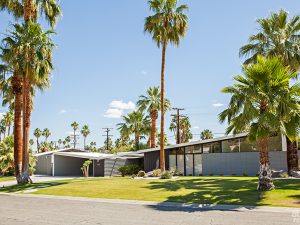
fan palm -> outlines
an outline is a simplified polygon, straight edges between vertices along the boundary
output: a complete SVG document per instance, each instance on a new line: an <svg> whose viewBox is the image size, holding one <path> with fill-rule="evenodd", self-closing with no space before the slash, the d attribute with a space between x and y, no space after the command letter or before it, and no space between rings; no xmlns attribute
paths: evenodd
<svg viewBox="0 0 300 225"><path fill-rule="evenodd" d="M250 125L249 140L258 142L260 153L260 166L258 190L270 190L274 188L271 176L268 148L268 137L279 132L284 132L286 129L278 111L285 109L285 111L292 109L297 110L296 104L285 104L289 103L289 80L295 77L297 73L290 73L289 67L285 67L282 63L281 59L277 57L266 59L261 56L257 56L257 63L243 67L244 76L237 76L233 78L237 83L232 86L224 88L222 91L231 95L231 99L228 108L219 115L220 122L224 122L227 118L229 125L226 131L228 135L231 131L235 135L243 130ZM299 90L299 84L295 84L291 89ZM286 118L287 121L292 118Z"/></svg>
<svg viewBox="0 0 300 225"><path fill-rule="evenodd" d="M60 8L56 0L0 0L0 10L4 10L13 15L15 18L19 18L24 17L25 22L26 21L31 20L32 22L36 22L38 15L40 15L46 19L52 27L54 27L56 23L58 18L62 13Z"/></svg>
<svg viewBox="0 0 300 225"><path fill-rule="evenodd" d="M58 139L58 142L57 140L59 147L60 148L62 143L63 143L62 139Z"/></svg>
<svg viewBox="0 0 300 225"><path fill-rule="evenodd" d="M285 66L290 66L291 71L299 71L300 65L300 16L295 16L290 19L287 11L281 10L277 13L272 13L270 17L257 20L260 27L259 31L257 34L250 36L249 40L249 44L247 44L240 49L240 56L245 56L249 58L244 62L247 64L256 62L258 54L263 55L268 57L273 56L281 56L283 60ZM291 170L298 170L298 162L297 145L296 141L292 141L287 137L287 157L288 171L291 175Z"/></svg>
<svg viewBox="0 0 300 225"><path fill-rule="evenodd" d="M90 130L88 126L89 125L84 125L81 130L81 134L83 135L84 139L84 150L86 147L86 139L89 134L90 134Z"/></svg>
<svg viewBox="0 0 300 225"><path fill-rule="evenodd" d="M138 106L140 111L148 110L146 111L150 114L151 122L151 128L150 147L155 149L156 145L156 121L158 117L158 111L160 110L161 104L161 96L160 92L159 87L151 87L147 89L147 95L142 95L138 98L140 98L137 103ZM165 98L164 103L164 107L165 111L171 109L171 104L169 100Z"/></svg>
<svg viewBox="0 0 300 225"><path fill-rule="evenodd" d="M144 115L141 111L134 111L125 116L122 117L124 122L117 125L118 127L119 132L120 130L121 135L129 136L132 134L134 134L134 141L136 148L137 151L139 147L140 134L141 135L146 134L147 127L150 127L146 125L148 124L149 126L150 122L149 117Z"/></svg>
<svg viewBox="0 0 300 225"><path fill-rule="evenodd" d="M10 136L3 140L3 142L0 143L0 172L3 174L8 174L13 172L14 164L14 147L13 149L14 144L14 140L12 136Z"/></svg>
<svg viewBox="0 0 300 225"><path fill-rule="evenodd" d="M207 129L206 129L202 131L200 135L202 140L211 139L213 138L213 134L211 130Z"/></svg>
<svg viewBox="0 0 300 225"><path fill-rule="evenodd" d="M45 138L45 139L46 144L49 137L50 135L51 137L51 133L50 130L47 128L45 128L42 133L42 134Z"/></svg>
<svg viewBox="0 0 300 225"><path fill-rule="evenodd" d="M74 135L73 133L74 137L74 144L73 142L74 146L74 150L76 147L76 139L77 141L76 136L76 132L79 128L79 124L75 121L71 124L71 126L73 129Z"/></svg>
<svg viewBox="0 0 300 225"><path fill-rule="evenodd" d="M24 173L24 183L29 169L29 151L28 147L29 137L30 121L32 106L32 94L34 91L33 86L41 89L46 86L48 86L48 76L53 68L52 67L52 50L54 45L49 35L54 32L50 31L43 32L39 24L29 22L21 25L15 23L14 28L4 40L4 47L2 47L3 59L6 62L12 65L16 71L21 71L17 74L22 74L22 77L18 77L18 80L21 92L19 97L23 97L22 101L23 109L23 157L22 170Z"/></svg>
<svg viewBox="0 0 300 225"><path fill-rule="evenodd" d="M150 33L153 39L156 43L159 48L162 47L162 53L161 76L161 108L160 106L161 114L161 129L160 133L163 134L159 137L161 138L160 145L160 168L163 172L165 169L164 142L164 111L165 113L164 104L164 84L165 62L166 49L168 44L173 44L179 46L180 39L183 38L188 27L187 16L185 13L189 8L185 5L177 6L178 0L149 0L148 2L151 10L154 14L146 18L144 26L144 31Z"/></svg>
<svg viewBox="0 0 300 225"><path fill-rule="evenodd" d="M38 128L37 127L34 131L34 137L35 135L37 142L36 140L37 146L37 151L39 154L39 138L41 137L42 133L42 131Z"/></svg>
<svg viewBox="0 0 300 225"><path fill-rule="evenodd" d="M185 143L189 141L189 140L193 138L193 136L190 129L191 129L191 125L188 117L184 117L179 119L179 139L180 143ZM174 136L177 137L177 118L173 117L170 124L169 129L170 131L174 132ZM176 139L177 141L177 138Z"/></svg>

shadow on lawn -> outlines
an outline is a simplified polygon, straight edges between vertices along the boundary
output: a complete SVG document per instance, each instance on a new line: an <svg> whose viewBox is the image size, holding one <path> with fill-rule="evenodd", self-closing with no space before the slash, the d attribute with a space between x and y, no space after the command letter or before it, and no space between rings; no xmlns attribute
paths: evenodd
<svg viewBox="0 0 300 225"><path fill-rule="evenodd" d="M158 189L162 191L168 191L175 192L165 200L161 205L153 206L148 206L161 211L183 211L190 212L206 210L211 210L210 204L216 204L231 205L230 207L226 207L226 210L237 210L241 207L237 205L249 205L249 209L253 208L257 205L261 204L263 193L256 191L257 183L257 178L250 179L218 178L197 178L193 180L189 179L171 180L163 182L151 182L147 188L152 189ZM204 204L202 205L207 205L203 208L194 205L185 207L165 207L166 202Z"/></svg>
<svg viewBox="0 0 300 225"><path fill-rule="evenodd" d="M16 185L4 187L0 187L0 192L9 193L21 192L24 191L34 189L40 189L47 188L55 186L63 185L68 183L70 183L66 181L64 182L54 182L36 183L24 185Z"/></svg>

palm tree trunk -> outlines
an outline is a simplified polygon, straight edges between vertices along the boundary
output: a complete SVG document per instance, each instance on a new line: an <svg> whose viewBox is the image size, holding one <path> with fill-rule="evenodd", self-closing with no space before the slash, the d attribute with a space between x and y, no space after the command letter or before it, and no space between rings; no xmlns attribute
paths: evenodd
<svg viewBox="0 0 300 225"><path fill-rule="evenodd" d="M22 77L17 75L15 72L12 78L12 86L15 97L14 118L14 155L15 175L18 183L20 183L22 179L21 180L22 164L22 152L23 148L22 133Z"/></svg>
<svg viewBox="0 0 300 225"><path fill-rule="evenodd" d="M163 42L162 51L162 56L161 75L161 121L160 144L160 168L163 173L165 170L165 161L164 142L164 81L165 63L165 58L167 43L166 41Z"/></svg>
<svg viewBox="0 0 300 225"><path fill-rule="evenodd" d="M292 171L297 171L299 170L298 159L298 149L297 142L295 141L291 141L288 137L286 138L287 142L287 160L288 174L291 175L292 175Z"/></svg>
<svg viewBox="0 0 300 225"><path fill-rule="evenodd" d="M155 148L156 146L156 121L158 116L158 112L155 110L156 111L152 111L150 114L151 118L151 125L152 125L151 129L151 133L150 146L151 148Z"/></svg>
<svg viewBox="0 0 300 225"><path fill-rule="evenodd" d="M31 114L31 100L32 102L31 95L31 85L27 79L24 79L23 86L23 154L22 173L23 171L22 178L23 182L21 183L26 184L32 181L31 180L29 174L29 136L30 124L31 118L30 120Z"/></svg>
<svg viewBox="0 0 300 225"><path fill-rule="evenodd" d="M8 125L8 136L10 136L11 122L9 122Z"/></svg>
<svg viewBox="0 0 300 225"><path fill-rule="evenodd" d="M37 137L37 153L39 153L39 141Z"/></svg>
<svg viewBox="0 0 300 225"><path fill-rule="evenodd" d="M139 142L140 136L139 138L139 134L136 130L135 135L135 142L136 150L139 150Z"/></svg>
<svg viewBox="0 0 300 225"><path fill-rule="evenodd" d="M84 137L84 151L86 148L86 137Z"/></svg>

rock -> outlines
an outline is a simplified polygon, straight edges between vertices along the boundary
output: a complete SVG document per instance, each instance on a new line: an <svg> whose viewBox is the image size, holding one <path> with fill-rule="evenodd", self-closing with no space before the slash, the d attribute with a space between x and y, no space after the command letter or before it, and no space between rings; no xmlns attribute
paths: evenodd
<svg viewBox="0 0 300 225"><path fill-rule="evenodd" d="M277 170L272 170L272 178L281 178L283 173L285 172L283 170L275 171Z"/></svg>
<svg viewBox="0 0 300 225"><path fill-rule="evenodd" d="M300 178L300 171L291 171L291 176L296 178Z"/></svg>

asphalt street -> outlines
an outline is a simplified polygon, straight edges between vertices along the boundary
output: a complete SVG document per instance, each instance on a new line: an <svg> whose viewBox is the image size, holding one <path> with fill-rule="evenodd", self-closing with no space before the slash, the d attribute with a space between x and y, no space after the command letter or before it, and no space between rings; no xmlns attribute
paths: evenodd
<svg viewBox="0 0 300 225"><path fill-rule="evenodd" d="M6 225L15 224L28 224L32 225L53 224L61 225L66 224L87 224L110 225L151 225L187 225L191 224L204 225L285 225L300 225L300 211L295 209L291 210L270 210L242 209L232 207L231 209L221 210L212 209L208 210L196 208L164 206L163 205L131 204L125 202L102 202L89 200L67 199L61 199L54 197L43 197L36 196L32 197L28 197L20 195L4 195L0 194L0 224Z"/></svg>

